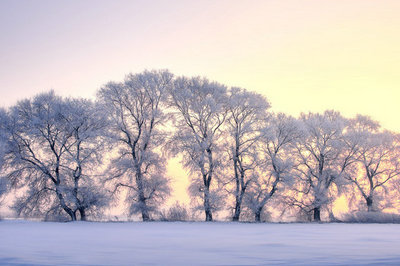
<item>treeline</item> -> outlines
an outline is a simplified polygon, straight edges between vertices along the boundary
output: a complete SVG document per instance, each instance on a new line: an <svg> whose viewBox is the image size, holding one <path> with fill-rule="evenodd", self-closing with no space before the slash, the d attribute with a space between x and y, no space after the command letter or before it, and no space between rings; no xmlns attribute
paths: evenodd
<svg viewBox="0 0 400 266"><path fill-rule="evenodd" d="M0 149L1 167L0 194L12 193L16 198L12 207L19 216L44 218L65 217L71 220L85 220L89 217L98 217L118 200L124 199L130 215L140 215L144 222L153 219L160 213L160 208L170 194L172 184L166 174L167 160L174 156L181 156L182 164L191 175L191 184L188 190L192 200L193 209L202 212L206 221L212 221L215 213L222 210L228 210L233 221L239 221L250 213L255 221L261 221L262 214L268 206L282 215L289 212L296 213L307 220L321 221L321 213L332 214L332 204L340 196L345 195L354 210L366 210L370 212L399 207L400 139L398 134L382 129L378 123L365 116L360 115L350 120L333 111L303 114L296 118L280 113L271 113L269 101L261 95L241 88L230 87L199 77L177 77L165 70L127 75L123 82L109 82L98 91L96 101L77 98L62 98L51 91L21 101L9 108L0 110ZM176 205L172 215L188 214L184 208Z"/></svg>

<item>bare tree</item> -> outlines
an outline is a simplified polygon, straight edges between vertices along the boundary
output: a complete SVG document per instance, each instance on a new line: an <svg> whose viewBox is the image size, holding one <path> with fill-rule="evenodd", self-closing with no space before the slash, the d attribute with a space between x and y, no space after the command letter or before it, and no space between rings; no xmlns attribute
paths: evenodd
<svg viewBox="0 0 400 266"><path fill-rule="evenodd" d="M78 141L71 123L75 123L78 117L71 115L77 110L77 106L49 92L40 94L33 99L24 100L11 108L5 128L8 140L6 150L5 162L7 170L7 177L13 187L23 187L27 190L16 202L15 207L18 213L27 216L45 215L46 217L67 214L71 221L78 219L76 214L80 207L78 199L86 202L85 209L101 205L98 197L104 198L99 187L87 186L81 189L76 179L74 180L71 170L73 159L79 151L73 148ZM90 102L84 102L85 108L89 109L87 114L81 108L79 116L93 115ZM81 147L85 147L89 137L80 143ZM88 127L85 120L78 120L83 123L82 127ZM89 174L92 169L86 169L85 176ZM97 139L96 133L89 138ZM87 217L81 213L81 220Z"/></svg>
<svg viewBox="0 0 400 266"><path fill-rule="evenodd" d="M98 209L108 205L109 200L103 189L99 188L99 182L94 182L100 180L101 172L96 170L103 162L103 154L106 149L105 136L108 123L106 116L100 105L92 103L91 101L82 99L67 99L64 104L69 107L69 112L64 116L62 120L66 125L69 131L72 135L72 144L65 147L68 154L68 168L71 181L71 187L72 195L75 200L75 209L79 212L81 220L86 220L88 212L95 214Z"/></svg>
<svg viewBox="0 0 400 266"><path fill-rule="evenodd" d="M359 115L357 118L352 120L349 132L348 142L358 146L357 153L357 164L352 167L352 171L345 177L351 181L362 196L365 201L367 208L369 212L378 210L378 202L375 200L378 193L382 193L386 189L389 182L393 179L397 178L400 174L400 145L397 134L387 131L381 131L379 124L368 117Z"/></svg>
<svg viewBox="0 0 400 266"><path fill-rule="evenodd" d="M71 132L67 132L64 125L60 122L62 106L62 99L52 92L39 95L32 100L25 100L20 102L12 108L8 128L11 140L9 144L8 161L9 167L13 169L9 176L14 184L22 183L28 185L28 192L22 197L20 197L16 207L19 214L29 215L34 214L41 214L43 208L48 212L61 208L67 213L71 220L76 220L76 216L71 206L68 204L64 187L64 176L62 172L62 161L65 157L67 144L71 138Z"/></svg>
<svg viewBox="0 0 400 266"><path fill-rule="evenodd" d="M4 125L5 126L7 119L7 117L6 110L0 108L0 202L1 204L1 199L4 194L8 191L8 183L6 179L3 176L4 159L6 146L6 137Z"/></svg>
<svg viewBox="0 0 400 266"><path fill-rule="evenodd" d="M347 121L339 113L332 111L327 111L322 114L302 114L300 119L303 125L303 130L302 137L297 140L296 147L296 156L298 161L296 169L299 182L291 189L297 193L298 197L293 199L293 204L298 206L313 213L313 221L321 221L321 208L327 205L332 200L329 196L329 191L335 183L338 189L342 184L343 180L343 175L347 167L354 162L355 147L348 147L344 140L344 134Z"/></svg>
<svg viewBox="0 0 400 266"><path fill-rule="evenodd" d="M248 194L246 196L246 205L251 209L254 214L256 222L260 222L263 209L267 203L276 193L280 189L292 184L293 167L294 162L292 158L294 142L299 138L299 133L298 122L293 118L280 113L271 117L267 122L261 136L258 146L258 163L253 180L250 185Z"/></svg>
<svg viewBox="0 0 400 266"><path fill-rule="evenodd" d="M219 166L219 159L221 148L221 136L222 132L221 127L225 120L227 113L226 107L227 101L226 87L222 85L200 77L190 78L180 77L175 80L173 88L171 90L171 106L177 110L175 118L175 126L177 130L170 143L170 151L174 154L183 153L183 162L185 167L190 170L191 174L198 175L199 178L194 178L190 191L193 196L198 196L202 199L205 216L205 221L213 221L212 211L217 210L220 202L220 198L216 190L212 191L212 183Z"/></svg>
<svg viewBox="0 0 400 266"><path fill-rule="evenodd" d="M266 99L261 95L238 88L231 88L229 92L229 101L227 106L228 112L226 131L228 135L229 156L233 164L234 182L234 189L233 193L235 198L234 213L232 219L234 221L238 221L240 216L243 200L248 186L251 181L251 172L257 164L256 147L261 135L261 129L264 125L264 121L267 116L267 110L270 106Z"/></svg>
<svg viewBox="0 0 400 266"><path fill-rule="evenodd" d="M165 134L161 131L168 118L164 105L167 94L166 90L170 87L173 75L167 71L146 71L139 74L129 74L123 83L110 82L99 91L98 95L109 115L111 124L110 134L117 147L117 156L111 164L111 180L115 186L115 192L121 192L125 189L128 193L126 200L128 202L131 214L141 213L143 221L150 221L150 215L169 193L168 180L165 175L166 160L160 154L160 148L165 139Z"/></svg>

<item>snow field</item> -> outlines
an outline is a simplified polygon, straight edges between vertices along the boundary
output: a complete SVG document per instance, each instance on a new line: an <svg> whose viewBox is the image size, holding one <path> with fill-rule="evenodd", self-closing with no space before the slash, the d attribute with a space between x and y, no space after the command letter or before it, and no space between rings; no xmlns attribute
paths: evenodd
<svg viewBox="0 0 400 266"><path fill-rule="evenodd" d="M60 223L17 221L0 221L0 265L146 265L278 265L282 264L299 265L400 265L400 224L274 224L230 223L216 222L210 223L150 222L108 223L86 222Z"/></svg>

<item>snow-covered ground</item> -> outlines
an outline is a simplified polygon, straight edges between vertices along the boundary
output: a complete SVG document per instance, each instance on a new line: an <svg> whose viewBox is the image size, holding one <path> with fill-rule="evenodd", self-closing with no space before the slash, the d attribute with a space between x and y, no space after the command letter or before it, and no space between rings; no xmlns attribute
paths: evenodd
<svg viewBox="0 0 400 266"><path fill-rule="evenodd" d="M139 223L94 223L90 222L60 223L16 221L0 221L0 265L148 265L263 265L267 264L332 265L340 264L351 265L400 265L400 225L396 224L260 224L238 223L173 223L161 222Z"/></svg>

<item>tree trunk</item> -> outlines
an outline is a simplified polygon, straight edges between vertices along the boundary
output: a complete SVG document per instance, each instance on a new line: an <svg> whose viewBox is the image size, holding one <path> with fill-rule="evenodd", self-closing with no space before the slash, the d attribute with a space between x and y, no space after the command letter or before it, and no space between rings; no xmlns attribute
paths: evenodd
<svg viewBox="0 0 400 266"><path fill-rule="evenodd" d="M76 216L74 212L72 212L72 210L68 208L68 210L64 208L64 209L68 214L70 217L71 221L76 221L76 219L77 221Z"/></svg>
<svg viewBox="0 0 400 266"><path fill-rule="evenodd" d="M240 196L239 194L241 190L240 187L241 184L239 179L238 168L238 160L237 156L238 152L238 146L236 143L236 151L235 155L233 159L233 163L235 179L236 183L235 200L235 209L234 214L232 218L232 221L239 221L240 214L241 210L241 203Z"/></svg>
<svg viewBox="0 0 400 266"><path fill-rule="evenodd" d="M313 210L313 220L317 222L320 222L321 221L320 212L320 207L315 207Z"/></svg>
<svg viewBox="0 0 400 266"><path fill-rule="evenodd" d="M81 221L85 221L87 220L85 208L84 207L80 207L82 208L79 208L80 218Z"/></svg>
<svg viewBox="0 0 400 266"><path fill-rule="evenodd" d="M241 202L237 199L236 201L235 210L234 214L232 218L232 221L239 221L239 219L241 211Z"/></svg>
<svg viewBox="0 0 400 266"><path fill-rule="evenodd" d="M150 219L150 218L146 202L146 198L144 194L144 187L143 185L142 174L140 170L140 166L136 164L136 182L138 189L138 200L141 205L141 209L142 217L143 221L149 221Z"/></svg>
<svg viewBox="0 0 400 266"><path fill-rule="evenodd" d="M63 209L69 216L71 220L71 221L75 221L77 220L76 218L76 214L68 207L64 204L61 204L61 205Z"/></svg>
<svg viewBox="0 0 400 266"><path fill-rule="evenodd" d="M144 222L145 220L145 222L150 220L149 214L147 210L148 209L144 209L143 211L142 209L142 218Z"/></svg>
<svg viewBox="0 0 400 266"><path fill-rule="evenodd" d="M56 178L51 177L54 184L56 188L55 191L58 198L61 206L64 211L70 216L71 221L76 221L76 215L74 211L70 208L69 208L65 202L64 196L60 190L60 173L59 169L60 165L60 159L59 155L56 155L57 159L57 161L55 171ZM57 154L56 153L53 146L52 145L52 149L55 154Z"/></svg>
<svg viewBox="0 0 400 266"><path fill-rule="evenodd" d="M78 210L80 214L80 220L82 221L86 221L86 218L85 207L82 206L82 203L78 196L78 191L80 175L81 168L79 166L76 171L75 169L74 180L74 185L73 194L75 198L77 206L79 206ZM76 209L74 213L76 217ZM79 172L79 174L75 174Z"/></svg>
<svg viewBox="0 0 400 266"><path fill-rule="evenodd" d="M139 202L141 203L142 207L141 214L142 212L142 217L143 221L149 221L150 219L150 218L146 203L146 198L145 198L143 190L140 190L139 193Z"/></svg>
<svg viewBox="0 0 400 266"><path fill-rule="evenodd" d="M76 216L74 211L66 205L64 198L62 194L59 190L58 186L56 186L56 193L58 198L60 202L60 204L62 208L70 217L71 221L76 221Z"/></svg>
<svg viewBox="0 0 400 266"><path fill-rule="evenodd" d="M206 215L205 221L211 221L213 220L212 216L212 212L210 202L209 189L210 188L206 186L205 188L204 195L204 203L205 217Z"/></svg>
<svg viewBox="0 0 400 266"><path fill-rule="evenodd" d="M257 210L255 212L255 222L259 223L260 221L261 223L261 218L262 208L257 208Z"/></svg>
<svg viewBox="0 0 400 266"><path fill-rule="evenodd" d="M244 186L242 185L241 189L239 193L241 193L236 197L235 212L233 218L232 216L232 221L239 221L241 212L241 206L245 192L246 188L245 184Z"/></svg>
<svg viewBox="0 0 400 266"><path fill-rule="evenodd" d="M212 214L211 210L209 209L210 210L205 210L206 217L206 221L213 221Z"/></svg>
<svg viewBox="0 0 400 266"><path fill-rule="evenodd" d="M208 174L204 174L204 171L202 170L203 175L204 189L204 207L205 211L206 221L211 221L213 220L212 215L212 213L210 201L210 193L209 193L213 172L214 169L212 152L210 148L207 148L206 153L207 151L209 167ZM205 165L201 166L204 167L204 166Z"/></svg>
<svg viewBox="0 0 400 266"><path fill-rule="evenodd" d="M372 212L374 211L373 206L373 200L372 196L368 196L366 199L367 206L368 210L368 212Z"/></svg>

